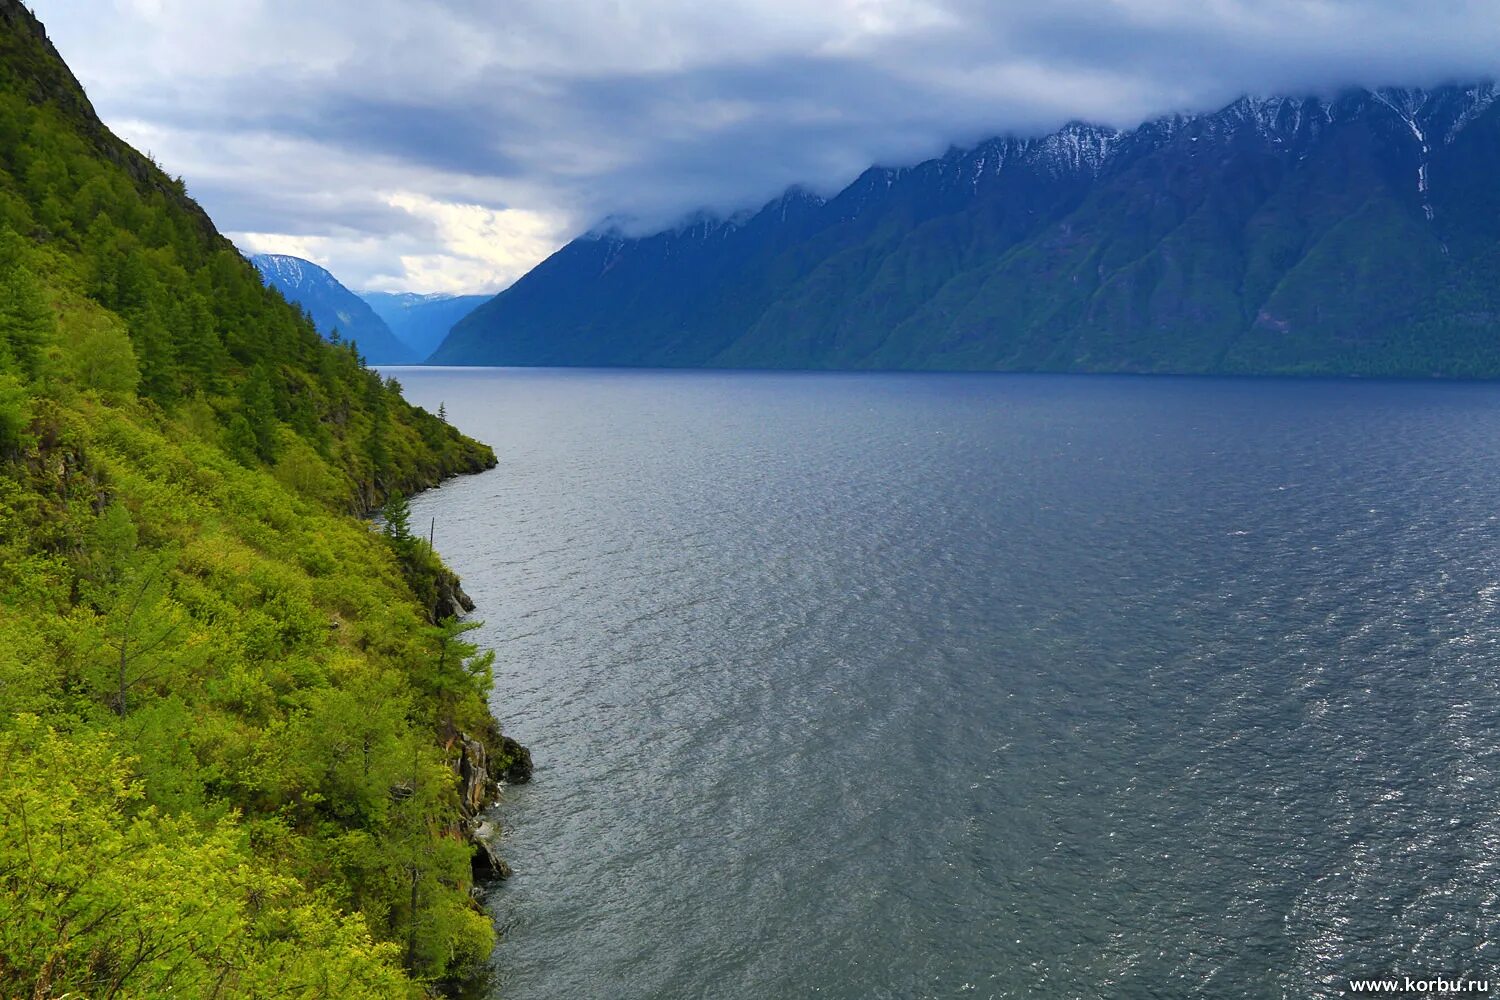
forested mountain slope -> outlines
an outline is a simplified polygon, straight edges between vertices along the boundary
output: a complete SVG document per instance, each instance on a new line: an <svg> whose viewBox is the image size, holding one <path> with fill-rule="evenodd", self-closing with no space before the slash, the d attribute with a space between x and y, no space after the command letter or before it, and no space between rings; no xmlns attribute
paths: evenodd
<svg viewBox="0 0 1500 1000"><path fill-rule="evenodd" d="M0 997L408 997L489 954L493 929L470 899L469 847L461 837L466 807L458 795L458 754L507 753L485 705L490 672L449 620L454 579L397 523L383 534L358 518L391 498L494 463L492 452L403 400L397 386L362 367L352 350L324 342L302 314L270 290L175 181L107 131L33 17L17 0L0 0L0 915Z"/></svg>
<svg viewBox="0 0 1500 1000"><path fill-rule="evenodd" d="M1213 114L1163 117L1127 132L1077 123L1039 139L999 138L905 169L872 168L831 200L796 190L746 217L700 219L669 231L634 238L609 229L576 239L460 323L431 360L444 364L725 366L732 367L1187 372L1500 376L1500 193L1500 112L1491 83L1429 90L1353 90L1336 97L1244 98Z"/></svg>

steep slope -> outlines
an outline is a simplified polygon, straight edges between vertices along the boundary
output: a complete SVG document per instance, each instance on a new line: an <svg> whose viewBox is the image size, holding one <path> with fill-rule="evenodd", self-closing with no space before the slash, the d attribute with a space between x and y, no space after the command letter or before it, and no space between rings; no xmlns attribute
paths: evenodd
<svg viewBox="0 0 1500 1000"><path fill-rule="evenodd" d="M421 355L397 337L383 319L361 298L346 288L327 270L309 261L289 255L259 254L249 258L267 284L280 292L286 300L306 310L320 334L329 339L336 339L353 343L367 362L374 365L410 363L421 359Z"/></svg>
<svg viewBox="0 0 1500 1000"><path fill-rule="evenodd" d="M577 239L460 323L432 359L435 363L1283 373L1500 376L1500 310L1495 299L1500 222L1490 178L1500 167L1500 113L1491 84L1431 90L1350 91L1334 98L1242 99L1211 115L1165 117L1124 133L1077 123L1043 139L996 139L907 169L874 168L827 202L795 191L746 218L706 219L639 239L606 230Z"/></svg>
<svg viewBox="0 0 1500 1000"><path fill-rule="evenodd" d="M368 292L362 296L374 311L419 360L425 360L436 350L456 323L493 296L485 295L463 295Z"/></svg>
<svg viewBox="0 0 1500 1000"><path fill-rule="evenodd" d="M491 451L402 399L398 385L363 367L352 348L325 343L302 314L269 289L175 181L106 130L33 16L17 0L0 0L0 914L0 997L418 997L441 978L488 957L494 931L470 898L470 851L462 836L484 786L483 756L502 769L516 750L499 735L487 707L488 666L446 617L458 595L452 574L402 527L400 495L495 463ZM382 534L357 517L383 504L392 516Z"/></svg>

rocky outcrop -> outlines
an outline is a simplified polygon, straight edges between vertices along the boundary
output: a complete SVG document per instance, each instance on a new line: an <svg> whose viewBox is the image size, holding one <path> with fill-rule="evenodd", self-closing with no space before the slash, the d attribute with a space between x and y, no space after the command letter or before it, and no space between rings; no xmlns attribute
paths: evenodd
<svg viewBox="0 0 1500 1000"><path fill-rule="evenodd" d="M529 750L513 739L500 734L493 724L485 739L475 738L461 732L454 735L449 750L456 752L451 764L457 775L462 819L459 832L472 848L472 870L476 882L510 877L511 869L499 855L496 846L501 831L483 818L484 809L499 795L499 781L514 784L529 782L533 767ZM491 754L490 745L495 746L495 754Z"/></svg>
<svg viewBox="0 0 1500 1000"><path fill-rule="evenodd" d="M436 596L431 612L431 620L435 623L473 611L476 603L462 590L459 577L445 568L439 573L436 583Z"/></svg>
<svg viewBox="0 0 1500 1000"><path fill-rule="evenodd" d="M501 736L496 770L496 779L509 784L524 784L531 780L533 773L533 764L530 750L509 736Z"/></svg>
<svg viewBox="0 0 1500 1000"><path fill-rule="evenodd" d="M465 819L474 819L481 813L484 807L497 791L495 781L489 774L488 750L482 741L470 738L467 734L460 733L456 739L459 755L455 765L459 775L460 803Z"/></svg>
<svg viewBox="0 0 1500 1000"><path fill-rule="evenodd" d="M500 832L493 824L481 821L469 835L469 841L473 848L472 869L476 882L510 877L512 870L499 854L495 846Z"/></svg>

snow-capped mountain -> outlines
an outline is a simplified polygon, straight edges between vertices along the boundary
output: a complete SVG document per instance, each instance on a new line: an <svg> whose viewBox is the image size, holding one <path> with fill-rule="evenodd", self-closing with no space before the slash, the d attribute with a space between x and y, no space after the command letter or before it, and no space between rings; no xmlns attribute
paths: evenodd
<svg viewBox="0 0 1500 1000"><path fill-rule="evenodd" d="M259 254L250 257L266 284L279 290L288 301L301 305L309 314L318 330L325 338L332 338L335 333L344 341L353 341L369 364L405 364L420 361L423 356L401 341L367 303L346 288L327 270L309 261L292 256L275 254Z"/></svg>
<svg viewBox="0 0 1500 1000"><path fill-rule="evenodd" d="M366 292L362 297L398 338L409 347L418 358L425 359L435 351L454 325L475 308L490 299L490 295L472 295Z"/></svg>
<svg viewBox="0 0 1500 1000"><path fill-rule="evenodd" d="M1244 97L1210 114L1162 116L1127 131L1074 122L1047 136L1001 136L911 167L872 167L831 199L795 189L753 213L696 216L671 230L636 238L606 226L574 241L462 321L434 356L437 363L1291 372L1500 375L1500 135L1495 86L1484 82L1427 89L1353 89L1331 96Z"/></svg>

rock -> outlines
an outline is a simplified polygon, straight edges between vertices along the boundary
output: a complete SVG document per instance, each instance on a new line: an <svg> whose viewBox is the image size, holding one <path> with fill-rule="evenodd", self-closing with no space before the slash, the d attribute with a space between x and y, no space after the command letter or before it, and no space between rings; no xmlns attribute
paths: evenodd
<svg viewBox="0 0 1500 1000"><path fill-rule="evenodd" d="M524 784L531 780L533 773L533 762L530 750L509 736L501 736L500 759L496 779L509 784Z"/></svg>
<svg viewBox="0 0 1500 1000"><path fill-rule="evenodd" d="M457 617L474 610L475 602L463 591L458 576L443 568L436 581L436 595L431 613L431 620L436 624L450 617Z"/></svg>
<svg viewBox="0 0 1500 1000"><path fill-rule="evenodd" d="M477 817L494 791L494 780L489 773L488 753L483 742L472 738L461 732L456 740L461 751L457 763L461 808L466 819Z"/></svg>
<svg viewBox="0 0 1500 1000"><path fill-rule="evenodd" d="M490 773L489 755L484 742L459 731L452 739L459 752L453 767L457 771L462 818L459 830L472 849L471 868L476 882L510 877L512 871L494 846L499 832L493 825L482 819L482 811L497 793L496 776ZM529 778L529 754L527 760Z"/></svg>
<svg viewBox="0 0 1500 1000"><path fill-rule="evenodd" d="M470 831L468 839L473 848L472 871L476 882L494 879L504 879L512 876L512 870L499 854L493 843L498 833L489 823L481 822Z"/></svg>
<svg viewBox="0 0 1500 1000"><path fill-rule="evenodd" d="M484 809L498 794L498 781L516 784L529 782L533 768L530 752L515 740L500 734L498 727L492 720L482 738L474 738L466 733L448 730L448 745L458 751L450 760L457 777L462 819L455 832L470 844L473 876L476 882L510 877L511 870L494 846L500 831L481 817ZM495 747L495 756L490 755L488 747Z"/></svg>

